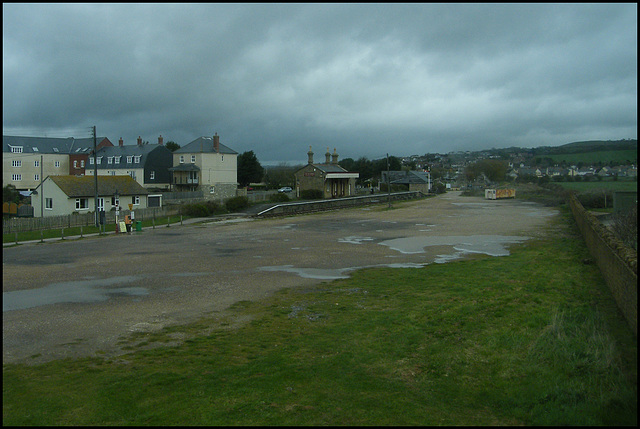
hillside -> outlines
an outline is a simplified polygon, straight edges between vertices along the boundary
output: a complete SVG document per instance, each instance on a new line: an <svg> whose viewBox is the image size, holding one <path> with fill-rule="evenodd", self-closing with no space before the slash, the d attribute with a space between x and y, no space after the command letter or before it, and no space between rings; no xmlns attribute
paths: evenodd
<svg viewBox="0 0 640 429"><path fill-rule="evenodd" d="M637 139L625 139L627 140L607 141L598 140L575 142L555 147L551 147L545 146L532 149L533 156L547 155L570 154L590 152L612 151L625 150L635 150L637 154Z"/></svg>

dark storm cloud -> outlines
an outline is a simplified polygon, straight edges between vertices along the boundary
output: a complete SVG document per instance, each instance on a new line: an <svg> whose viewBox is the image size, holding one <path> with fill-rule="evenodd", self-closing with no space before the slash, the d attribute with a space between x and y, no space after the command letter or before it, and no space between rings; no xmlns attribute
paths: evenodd
<svg viewBox="0 0 640 429"><path fill-rule="evenodd" d="M518 4L514 5L452 4L199 4L35 5L3 4L3 131L19 129L52 132L96 125L99 134L131 144L139 137L154 142L158 135L183 145L202 135L221 134L221 141L239 152L253 150L261 161L305 161L309 144L318 155L335 146L342 157L405 155L493 147L555 145L578 140L637 138L637 6L633 4Z"/></svg>

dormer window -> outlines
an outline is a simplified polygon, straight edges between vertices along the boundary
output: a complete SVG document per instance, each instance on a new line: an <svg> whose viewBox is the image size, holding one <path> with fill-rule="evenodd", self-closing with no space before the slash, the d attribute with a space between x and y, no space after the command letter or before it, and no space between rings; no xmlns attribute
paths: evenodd
<svg viewBox="0 0 640 429"><path fill-rule="evenodd" d="M10 146L11 148L11 153L23 153L23 147L21 146Z"/></svg>
<svg viewBox="0 0 640 429"><path fill-rule="evenodd" d="M141 157L142 156L134 156L134 163L138 163L136 164L140 163Z"/></svg>
<svg viewBox="0 0 640 429"><path fill-rule="evenodd" d="M131 156L127 156L126 161L126 162L130 164L131 162L132 164L132 161L133 157Z"/></svg>

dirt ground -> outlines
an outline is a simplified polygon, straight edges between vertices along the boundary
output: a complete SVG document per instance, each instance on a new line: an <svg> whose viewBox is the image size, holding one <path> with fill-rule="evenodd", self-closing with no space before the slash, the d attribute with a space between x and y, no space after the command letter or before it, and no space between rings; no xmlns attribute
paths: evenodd
<svg viewBox="0 0 640 429"><path fill-rule="evenodd" d="M383 205L291 217L264 220L242 219L158 228L129 235L95 237L63 242L22 245L3 249L3 363L17 362L38 363L65 357L116 355L122 353L117 342L134 332L154 331L170 325L185 323L224 310L239 300L258 300L282 288L313 285L347 276L355 269L374 266L419 267L433 263L442 263L480 253L496 256L507 255L509 246L542 234L557 210L517 199L490 201L475 197L463 197L456 191L436 197L412 202L394 203L392 211Z"/></svg>

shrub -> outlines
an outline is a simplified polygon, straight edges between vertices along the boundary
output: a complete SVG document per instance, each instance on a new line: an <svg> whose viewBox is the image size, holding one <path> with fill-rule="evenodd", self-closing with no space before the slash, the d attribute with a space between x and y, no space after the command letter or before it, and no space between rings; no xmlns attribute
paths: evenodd
<svg viewBox="0 0 640 429"><path fill-rule="evenodd" d="M283 193L278 193L270 196L269 200L272 202L286 202L290 201L290 199L287 194Z"/></svg>
<svg viewBox="0 0 640 429"><path fill-rule="evenodd" d="M230 212L235 212L240 211L249 207L249 202L247 197L243 196L239 196L228 199L225 203L226 209Z"/></svg>
<svg viewBox="0 0 640 429"><path fill-rule="evenodd" d="M186 204L182 206L181 213L184 215L195 217L208 217L214 214L218 214L226 212L224 208L214 201L206 201L202 202Z"/></svg>
<svg viewBox="0 0 640 429"><path fill-rule="evenodd" d="M318 189L310 189L306 190L302 190L300 194L302 199L322 199L323 197L323 191Z"/></svg>

